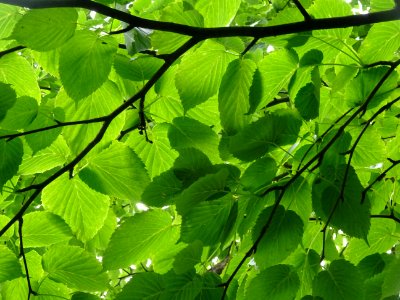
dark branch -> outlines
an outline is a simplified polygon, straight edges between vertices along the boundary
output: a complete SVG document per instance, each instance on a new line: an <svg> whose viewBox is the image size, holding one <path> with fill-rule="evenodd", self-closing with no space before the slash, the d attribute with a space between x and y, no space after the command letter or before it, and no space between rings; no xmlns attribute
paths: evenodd
<svg viewBox="0 0 400 300"><path fill-rule="evenodd" d="M23 219L22 217L18 220L19 222L18 230L19 234L20 250L20 254L23 260L24 267L26 275L27 282L28 288L28 300L29 300L31 295L37 295L37 293L32 289L29 272L28 266L24 250L23 241L23 234L22 230L23 226Z"/></svg>
<svg viewBox="0 0 400 300"><path fill-rule="evenodd" d="M10 140L14 139L18 137L24 136L40 132L46 131L57 128L70 126L87 124L103 122L108 117L105 116L91 119L76 121L65 122L55 121L57 124L28 131L11 134L0 136L0 140L2 139L6 139Z"/></svg>
<svg viewBox="0 0 400 300"><path fill-rule="evenodd" d="M18 46L11 48L0 52L0 58L7 54L15 52L21 50L25 49L27 47L21 46Z"/></svg>
<svg viewBox="0 0 400 300"><path fill-rule="evenodd" d="M29 0L0 0L1 3L31 8L78 7L88 9L119 20L129 24L134 27L138 27L156 30L172 32L184 35L195 37L200 40L211 38L239 36L247 36L257 38L295 33L316 30L351 27L400 19L400 5L390 10L361 15L355 15L340 17L313 19L301 22L292 23L266 27L230 27L202 28L168 22L166 22L144 19L90 0L37 0L33 1Z"/></svg>

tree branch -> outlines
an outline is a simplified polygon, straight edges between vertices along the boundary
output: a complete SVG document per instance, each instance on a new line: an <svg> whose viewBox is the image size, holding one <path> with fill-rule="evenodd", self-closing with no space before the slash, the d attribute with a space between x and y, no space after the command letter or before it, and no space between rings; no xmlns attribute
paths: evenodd
<svg viewBox="0 0 400 300"><path fill-rule="evenodd" d="M28 288L28 300L29 300L31 295L37 295L37 293L32 289L29 272L28 266L24 250L23 241L23 235L22 231L23 225L23 219L22 217L18 219L19 223L18 230L19 234L20 250L20 254L23 260L24 267L26 275L27 282Z"/></svg>
<svg viewBox="0 0 400 300"><path fill-rule="evenodd" d="M400 5L390 10L361 15L355 15L338 17L315 19L300 22L264 27L243 27L245 26L229 27L203 28L167 22L150 20L131 15L127 13L90 0L37 0L33 1L29 0L0 0L1 3L25 7L33 9L44 8L67 7L85 8L127 23L134 27L138 27L156 30L171 32L194 37L201 40L212 38L239 36L248 36L258 38L296 33L307 31L338 28L342 28L390 21L400 19Z"/></svg>

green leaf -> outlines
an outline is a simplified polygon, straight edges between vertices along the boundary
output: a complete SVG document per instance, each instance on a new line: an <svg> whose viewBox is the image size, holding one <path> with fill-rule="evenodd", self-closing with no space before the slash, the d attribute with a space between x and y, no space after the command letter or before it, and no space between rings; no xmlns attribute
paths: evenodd
<svg viewBox="0 0 400 300"><path fill-rule="evenodd" d="M253 75L256 69L256 65L252 60L246 59L236 59L230 63L223 77L219 90L219 108L221 120L221 123L225 131L229 134L234 134L250 122L251 118L247 113L249 111L250 105L248 100L250 87L252 83Z"/></svg>
<svg viewBox="0 0 400 300"><path fill-rule="evenodd" d="M398 258L397 258L389 265L386 272L384 281L382 287L382 291L383 297L388 296L393 296L397 297L400 291L400 283L398 279L398 276L400 268L400 259Z"/></svg>
<svg viewBox="0 0 400 300"><path fill-rule="evenodd" d="M167 171L154 178L152 182L148 185L141 196L143 203L149 206L163 207L163 206L172 204L174 196L175 195L182 190L182 184L175 175L173 171Z"/></svg>
<svg viewBox="0 0 400 300"><path fill-rule="evenodd" d="M20 17L19 9L17 6L9 5L1 3L0 6L0 39L3 39L9 37L15 25L18 21ZM5 42L7 41L2 41L1 40L0 45L1 50L3 50L3 43L1 42Z"/></svg>
<svg viewBox="0 0 400 300"><path fill-rule="evenodd" d="M98 154L91 157L86 167L79 172L79 177L90 187L97 191L110 196L133 201L138 201L144 189L149 182L149 179L144 165L137 155L127 146L119 142L114 142L111 146Z"/></svg>
<svg viewBox="0 0 400 300"><path fill-rule="evenodd" d="M245 299L260 299L281 300L292 299L295 297L300 285L300 281L298 275L292 267L288 265L276 265L262 271L254 278L250 282L246 290Z"/></svg>
<svg viewBox="0 0 400 300"><path fill-rule="evenodd" d="M395 5L394 0L371 0L370 3L371 7L371 11L376 12L374 11L379 11L392 9Z"/></svg>
<svg viewBox="0 0 400 300"><path fill-rule="evenodd" d="M32 150L34 154L41 150L46 148L52 144L57 138L61 132L61 128L53 128L55 129L41 131L25 136L26 141ZM41 105L35 118L31 124L25 130L34 130L42 128L56 125L57 123L54 119L54 114L57 112L54 108L48 105Z"/></svg>
<svg viewBox="0 0 400 300"><path fill-rule="evenodd" d="M21 44L34 50L45 51L53 49L61 46L74 35L77 24L78 13L74 8L48 8L47 9L33 10L29 10L18 22L15 26L12 36L15 39Z"/></svg>
<svg viewBox="0 0 400 300"><path fill-rule="evenodd" d="M240 181L244 188L251 191L255 192L261 188L266 186L271 183L276 174L277 170L277 166L275 160L270 157L265 157L258 159L254 162L246 169L241 178Z"/></svg>
<svg viewBox="0 0 400 300"><path fill-rule="evenodd" d="M369 96L375 87L389 69L390 68L381 66L379 67L371 68L361 71L347 86L345 94L345 98L346 104L350 107L361 105ZM388 97L388 92L396 88L397 80L398 76L396 73L392 73L379 88L372 100L368 106L370 108L375 106Z"/></svg>
<svg viewBox="0 0 400 300"><path fill-rule="evenodd" d="M219 195L225 192L225 188L228 176L229 175L226 169L223 169L218 172L214 174L209 174L200 178L187 188L182 193L176 200L177 209L180 214L184 215L188 212L195 206L201 202L206 200L215 195Z"/></svg>
<svg viewBox="0 0 400 300"><path fill-rule="evenodd" d="M134 276L130 282L126 285L121 293L117 295L117 300L128 300L151 299L174 299L178 300L199 299L198 296L202 289L207 289L201 277L192 273L177 275L170 273L162 275L156 273L149 272L145 273L139 273Z"/></svg>
<svg viewBox="0 0 400 300"><path fill-rule="evenodd" d="M137 132L133 134L128 138L127 143L138 155L144 163L150 177L153 178L161 174L172 167L174 161L178 155L177 151L171 148L170 142L168 139L168 133L170 125L166 123L156 124L151 130L148 130L149 138L153 143L146 141L145 137Z"/></svg>
<svg viewBox="0 0 400 300"><path fill-rule="evenodd" d="M149 56L142 56L132 60L125 56L117 55L114 61L114 67L117 73L122 77L130 80L137 81L142 81L149 80L154 74L162 65L162 60Z"/></svg>
<svg viewBox="0 0 400 300"><path fill-rule="evenodd" d="M341 259L331 262L327 269L319 273L318 274L314 281L313 288L313 295L318 296L326 300L353 300L364 299L364 286L359 272L357 268L346 260Z"/></svg>
<svg viewBox="0 0 400 300"><path fill-rule="evenodd" d="M63 137L59 136L50 146L38 152L34 155L32 157L26 158L23 160L18 172L19 174L26 175L41 173L62 165L67 162L67 159L70 153L69 149Z"/></svg>
<svg viewBox="0 0 400 300"><path fill-rule="evenodd" d="M30 97L26 96L21 97L17 98L14 104L7 112L4 119L0 122L0 127L11 130L16 130L25 128L31 124L37 115L38 111L38 104L36 100Z"/></svg>
<svg viewBox="0 0 400 300"><path fill-rule="evenodd" d="M293 210L296 214L300 216L304 224L307 224L310 216L312 212L312 201L311 188L306 178L300 177L286 189L281 201L281 205L285 207L288 210Z"/></svg>
<svg viewBox="0 0 400 300"><path fill-rule="evenodd" d="M353 168L349 169L348 175L342 198L340 196L344 171L347 166L341 165L336 168L330 169L326 180L317 179L314 183L313 190L313 207L317 214L324 220L328 218L334 208L335 210L330 221L330 225L338 229L342 230L347 234L351 236L366 239L370 228L370 202L367 197L364 203L361 203L361 195L363 188ZM335 173L338 178L335 178Z"/></svg>
<svg viewBox="0 0 400 300"><path fill-rule="evenodd" d="M0 82L0 122L4 119L9 109L15 104L16 100L16 94L14 90L9 85L2 82Z"/></svg>
<svg viewBox="0 0 400 300"><path fill-rule="evenodd" d="M319 114L319 98L318 93L315 92L319 89L312 83L308 83L300 89L296 96L295 101L295 105L301 116L306 120L317 118Z"/></svg>
<svg viewBox="0 0 400 300"><path fill-rule="evenodd" d="M61 48L59 66L60 78L68 95L75 100L79 100L88 96L97 90L106 80L111 70L113 61L113 57L117 50L117 45L114 39L110 37L99 37L96 33L89 31L79 31Z"/></svg>
<svg viewBox="0 0 400 300"><path fill-rule="evenodd" d="M99 230L103 225L106 218L109 207L109 199L108 197L93 190L78 178L76 177L69 179L67 174L61 176L46 187L42 193L42 203L46 209L62 217L71 228L78 238L84 242L90 240Z"/></svg>
<svg viewBox="0 0 400 300"><path fill-rule="evenodd" d="M260 157L273 150L277 147L295 143L300 129L301 123L296 113L291 110L280 110L261 118L255 122L248 125L241 131L230 139L230 150L233 155L245 161L251 161Z"/></svg>
<svg viewBox="0 0 400 300"><path fill-rule="evenodd" d="M176 225L172 224L172 220L171 216L167 211L159 210L154 210L137 214L132 217L127 218L120 225L112 236L109 244L104 254L104 267L109 270L126 267L132 264L138 263L151 257L156 256L158 251L162 248L166 248L174 245L178 238L179 234L179 229Z"/></svg>
<svg viewBox="0 0 400 300"><path fill-rule="evenodd" d="M375 253L384 253L392 248L400 238L400 234L396 234L396 225L395 221L388 219L375 219L375 218L371 220L371 226L367 237L368 245L365 240L355 238L351 239L344 253L346 258L351 262L356 264L361 261L365 257L371 255Z"/></svg>
<svg viewBox="0 0 400 300"><path fill-rule="evenodd" d="M22 276L22 272L20 264L17 258L13 252L5 246L4 245L0 245L0 283L6 281Z"/></svg>
<svg viewBox="0 0 400 300"><path fill-rule="evenodd" d="M193 269L195 265L199 263L201 259L202 249L203 251L203 245L201 241L197 240L188 245L188 246L179 252L175 257L175 259L173 265L175 273L179 275L179 274L183 274Z"/></svg>
<svg viewBox="0 0 400 300"><path fill-rule="evenodd" d="M312 293L312 284L316 274L317 274L320 269L320 256L317 252L312 249L308 249L304 250L299 248L284 262L294 266L298 273L300 280L300 287L297 294L296 299Z"/></svg>
<svg viewBox="0 0 400 300"><path fill-rule="evenodd" d="M3 56L0 60L0 82L7 84L9 84L11 88L15 90L17 97L26 96L32 97L37 100L41 99L41 93L38 85L36 73L34 71L32 67L25 58L21 56L13 53Z"/></svg>
<svg viewBox="0 0 400 300"><path fill-rule="evenodd" d="M0 140L0 158L1 156L0 165L0 190L2 189L3 185L17 173L19 166L22 162L23 150L23 146L21 140L17 138L10 141L3 139ZM1 136L9 132L0 131Z"/></svg>
<svg viewBox="0 0 400 300"><path fill-rule="evenodd" d="M251 103L251 107L249 112L253 112L263 107L275 97L288 83L298 66L298 57L294 51L281 50L275 51L269 54L259 63L258 67L260 78L260 85L261 93L260 98L250 98Z"/></svg>
<svg viewBox="0 0 400 300"><path fill-rule="evenodd" d="M23 236L23 243L24 247L43 247L58 243L60 242L67 241L72 238L72 234L71 230L65 222L58 216L48 212L42 211L38 212L34 212L24 215Z"/></svg>
<svg viewBox="0 0 400 300"><path fill-rule="evenodd" d="M65 94L65 91L60 91L56 99L65 106L65 118L70 121L75 121L88 119L106 116L116 109L121 103L121 95L116 85L110 81L106 81L98 90L88 97L76 103ZM63 129L63 134L70 148L72 153L79 153L89 142L93 140L98 133L102 125L99 123L93 123L91 124L87 124L65 127ZM90 152L93 153L97 153L105 147L108 147L111 141L115 140L119 135L124 125L125 114L122 113L112 121L102 139L95 149Z"/></svg>
<svg viewBox="0 0 400 300"><path fill-rule="evenodd" d="M74 293L71 299L72 300L100 300L100 298L98 296L91 294L79 292L78 293Z"/></svg>
<svg viewBox="0 0 400 300"><path fill-rule="evenodd" d="M255 260L258 265L263 268L282 262L287 257L294 251L302 240L303 230L303 222L297 214L290 210L286 210L280 205L275 212L271 223L265 234L263 236L257 247L257 251L255 255ZM262 229L265 225L272 211L272 207L270 206L263 211L260 215L255 226L252 237L254 242L258 239Z"/></svg>
<svg viewBox="0 0 400 300"><path fill-rule="evenodd" d="M53 246L47 250L43 256L43 267L46 272L48 272L50 278L58 282L61 282L72 288L80 289L88 291L103 291L107 289L108 285L108 275L102 271L102 267L96 258L81 248L76 246L64 246Z"/></svg>
<svg viewBox="0 0 400 300"><path fill-rule="evenodd" d="M229 25L232 20L236 14L240 6L241 2L240 0L215 0L211 1L205 0L198 0L195 7L204 17L204 23L205 27L223 27Z"/></svg>
<svg viewBox="0 0 400 300"><path fill-rule="evenodd" d="M357 145L353 155L352 164L356 169L361 168L369 168L385 161L387 156L386 151L386 146L379 133L375 128L368 128L363 134L361 139ZM355 136L359 134L362 128L352 131L352 135ZM371 147L372 144L375 147Z"/></svg>
<svg viewBox="0 0 400 300"><path fill-rule="evenodd" d="M378 61L388 61L392 60L400 46L400 21L393 21L391 22L387 22L375 24L370 29L359 50L360 56L364 64L369 64Z"/></svg>
<svg viewBox="0 0 400 300"><path fill-rule="evenodd" d="M202 241L204 245L209 245L211 246L217 244L220 239L227 222L233 203L233 199L231 194L226 195L226 196L216 200L204 201L195 206L182 216L181 241L188 243L193 242L196 240Z"/></svg>
<svg viewBox="0 0 400 300"><path fill-rule="evenodd" d="M175 149L179 150L187 148L195 148L203 152L210 158L212 162L219 162L220 160L218 153L218 144L219 140L217 134L208 126L193 119L185 117L178 117L173 120L173 124L169 127L168 136L171 146Z"/></svg>
<svg viewBox="0 0 400 300"><path fill-rule="evenodd" d="M180 64L176 74L176 84L183 106L186 111L205 101L212 96L217 93L222 79L229 62L233 59L233 55L226 52L225 48L221 44L210 41L206 41L195 51L184 56ZM211 73L209 66L213 66Z"/></svg>

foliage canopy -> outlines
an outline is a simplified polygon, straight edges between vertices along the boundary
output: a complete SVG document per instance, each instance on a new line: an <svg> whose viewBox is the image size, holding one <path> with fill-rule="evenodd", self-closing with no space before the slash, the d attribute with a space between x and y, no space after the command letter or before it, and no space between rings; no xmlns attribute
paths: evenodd
<svg viewBox="0 0 400 300"><path fill-rule="evenodd" d="M183 299L325 299L397 299L400 292L400 171L400 88L400 0L345 0L134 0L0 0L0 299L80 299Z"/></svg>

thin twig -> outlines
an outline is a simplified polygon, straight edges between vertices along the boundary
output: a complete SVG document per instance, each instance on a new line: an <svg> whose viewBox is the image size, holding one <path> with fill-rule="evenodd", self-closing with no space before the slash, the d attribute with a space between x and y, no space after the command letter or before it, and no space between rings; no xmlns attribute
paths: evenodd
<svg viewBox="0 0 400 300"><path fill-rule="evenodd" d="M20 254L23 260L24 267L26 275L27 282L28 288L28 300L29 300L31 295L37 295L37 294L32 288L30 279L29 270L25 254L24 250L23 241L23 230L22 232L23 224L23 219L21 216L18 221L19 223L18 229L19 233L20 250Z"/></svg>
<svg viewBox="0 0 400 300"><path fill-rule="evenodd" d="M307 21L311 21L312 19L311 17L305 9L301 4L299 0L293 0L293 1L297 8L301 13L303 16L306 22Z"/></svg>

